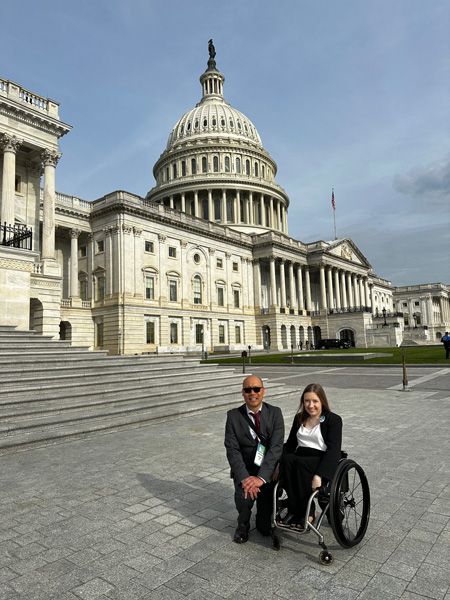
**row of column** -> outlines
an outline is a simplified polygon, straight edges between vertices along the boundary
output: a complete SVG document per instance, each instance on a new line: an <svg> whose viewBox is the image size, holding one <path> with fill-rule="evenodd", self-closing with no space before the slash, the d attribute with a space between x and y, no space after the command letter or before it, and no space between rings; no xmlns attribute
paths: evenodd
<svg viewBox="0 0 450 600"><path fill-rule="evenodd" d="M44 189L43 210L42 259L55 259L55 168L62 154L44 148L40 157L44 165ZM0 147L3 152L2 193L1 223L13 227L15 223L15 187L16 165L16 155L23 141L15 136L4 133L0 135Z"/></svg>
<svg viewBox="0 0 450 600"><path fill-rule="evenodd" d="M361 306L371 307L371 296L368 278L336 268L320 264L320 310L335 309L349 309ZM287 290L289 290L290 306L293 310L301 309L312 310L310 274L310 270L308 266L281 259L278 263L280 288L280 302L281 308L287 309ZM276 257L270 257L270 291L271 305L278 308L276 277L277 261ZM260 263L258 259L254 264L255 297L260 299L261 282ZM285 267L288 263L288 289L286 285L286 278ZM303 272L305 284L303 286Z"/></svg>
<svg viewBox="0 0 450 600"><path fill-rule="evenodd" d="M228 222L227 215L227 189L221 189L220 208L220 222L225 225L229 223L238 224L259 225L281 231L287 235L287 211L285 205L280 199L260 193L249 192L248 195L242 198L243 204L243 220L241 220L241 194L240 190L233 190L234 196L232 200L233 204L232 220ZM179 208L182 212L186 212L187 203L186 198L186 192L181 192L180 197L180 202L178 203L174 195L169 195L169 204L170 208ZM208 220L215 222L215 210L212 189L208 189ZM201 216L199 197L199 190L193 190L194 200L194 207L192 214L199 217Z"/></svg>

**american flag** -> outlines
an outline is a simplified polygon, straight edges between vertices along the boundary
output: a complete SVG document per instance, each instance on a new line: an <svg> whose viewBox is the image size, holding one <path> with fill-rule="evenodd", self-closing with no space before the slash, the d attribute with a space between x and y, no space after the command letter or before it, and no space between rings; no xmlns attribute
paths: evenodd
<svg viewBox="0 0 450 600"><path fill-rule="evenodd" d="M333 187L332 192L331 202L334 212L336 209L334 195L334 189Z"/></svg>

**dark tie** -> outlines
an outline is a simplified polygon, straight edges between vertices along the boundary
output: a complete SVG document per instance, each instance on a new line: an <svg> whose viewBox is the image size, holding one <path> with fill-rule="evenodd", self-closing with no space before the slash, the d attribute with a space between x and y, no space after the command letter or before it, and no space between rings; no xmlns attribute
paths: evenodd
<svg viewBox="0 0 450 600"><path fill-rule="evenodd" d="M254 418L255 422L255 426L257 434L261 433L260 432L260 411L256 412L258 413L250 413Z"/></svg>

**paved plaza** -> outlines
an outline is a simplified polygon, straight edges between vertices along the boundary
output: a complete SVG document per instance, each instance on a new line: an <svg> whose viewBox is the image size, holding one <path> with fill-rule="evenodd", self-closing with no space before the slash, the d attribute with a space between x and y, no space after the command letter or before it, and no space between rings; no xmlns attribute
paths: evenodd
<svg viewBox="0 0 450 600"><path fill-rule="evenodd" d="M385 368L323 367L299 368L259 366L249 370L299 389L313 381L324 384L332 409L344 419L344 449L366 470L373 499L368 533L359 546L343 550L334 539L330 526L321 529L336 561L328 568L318 562L319 547L315 535L297 536L282 531L282 545L279 553L252 527L249 543L238 545L231 541L237 519L223 443L225 411L210 411L127 430L1 456L0 600L22 598L29 600L129 599L166 600L242 598L269 598L313 600L418 600L429 599L450 600L450 430L450 370L437 367L409 369L410 392L402 392L402 369ZM280 404L289 429L298 401L283 400ZM214 397L214 380L204 393Z"/></svg>

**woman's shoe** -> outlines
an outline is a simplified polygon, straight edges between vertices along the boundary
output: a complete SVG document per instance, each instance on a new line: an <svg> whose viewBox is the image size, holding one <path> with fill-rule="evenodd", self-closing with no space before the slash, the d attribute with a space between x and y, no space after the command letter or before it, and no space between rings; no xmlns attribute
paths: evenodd
<svg viewBox="0 0 450 600"><path fill-rule="evenodd" d="M290 513L287 513L286 515L281 518L277 521L278 525L282 527L290 527L291 525L291 523L292 519L293 521L294 515Z"/></svg>

